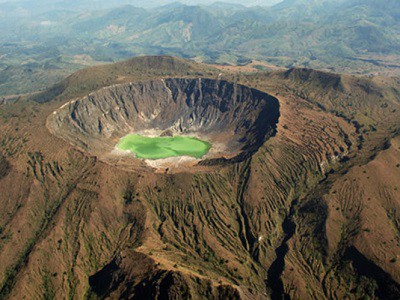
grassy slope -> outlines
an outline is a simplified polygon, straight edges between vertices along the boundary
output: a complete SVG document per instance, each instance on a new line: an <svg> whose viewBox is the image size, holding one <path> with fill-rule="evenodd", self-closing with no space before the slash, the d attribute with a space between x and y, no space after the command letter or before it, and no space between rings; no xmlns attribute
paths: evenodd
<svg viewBox="0 0 400 300"><path fill-rule="evenodd" d="M152 258L157 270L171 270L182 275L191 294L200 299L208 292L216 295L207 279L217 286L227 284L238 287L243 298L266 293L265 279L282 285L284 291L296 297L328 297L327 289L339 289L339 297L349 293L352 287L339 278L349 276L362 280L361 275L346 269L339 274L331 271L342 266L327 259L334 246L329 242L333 237L324 230L329 211L327 201L322 198L351 166L366 163L381 149L399 127L399 112L398 83L391 80L382 82L304 70L281 71L272 73L243 74L223 72L222 78L239 82L276 95L280 101L282 114L276 136L268 141L251 159L209 174L144 175L125 172L104 164L75 150L64 142L48 134L44 128L46 116L63 102L108 84L164 76L199 76L216 77L221 71L170 57L145 57L113 65L96 67L75 73L48 92L33 99L42 102L57 98L47 103L23 102L2 107L1 132L2 154L12 167L0 181L2 210L0 267L3 274L1 292L17 298L24 294L29 297L81 295L89 293L88 278L117 257L124 272L135 272L135 263L127 258L133 250ZM399 269L396 263L387 268L387 262L370 257L368 251L352 240L344 240L344 248L353 245L392 276L398 279ZM288 252L282 258L286 266L282 273L271 274L267 271L277 258L275 251L282 243L290 245ZM289 236L282 224L287 215L296 225L297 231ZM367 278L367 283L362 285L357 295L368 295L375 278ZM105 293L114 292L118 295L126 282L111 287ZM329 272L330 282L327 286L319 275ZM138 276L151 281L158 271ZM350 160L340 162L344 156ZM330 170L338 171L328 175Z"/></svg>

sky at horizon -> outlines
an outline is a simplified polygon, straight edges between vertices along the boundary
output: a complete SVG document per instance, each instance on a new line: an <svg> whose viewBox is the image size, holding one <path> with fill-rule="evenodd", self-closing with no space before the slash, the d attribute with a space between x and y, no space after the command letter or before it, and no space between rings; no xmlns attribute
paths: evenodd
<svg viewBox="0 0 400 300"><path fill-rule="evenodd" d="M140 7L155 7L169 4L179 2L183 4L192 5L207 5L212 4L216 2L221 2L234 4L238 4L246 6L270 6L278 3L284 0L249 0L245 1L241 0L229 0L225 1L211 0L178 0L180 1L172 0L157 0L153 1L141 0L122 0L120 1L112 1L114 5L123 5L127 4L136 5ZM70 1L66 0L60 0L56 1L52 0L0 0L0 4L9 3L30 3L34 4L47 3L52 3L52 4L65 2L67 3L76 2L80 2L84 5L84 2L102 5L106 4L110 5L110 0L88 0L80 1L74 0Z"/></svg>

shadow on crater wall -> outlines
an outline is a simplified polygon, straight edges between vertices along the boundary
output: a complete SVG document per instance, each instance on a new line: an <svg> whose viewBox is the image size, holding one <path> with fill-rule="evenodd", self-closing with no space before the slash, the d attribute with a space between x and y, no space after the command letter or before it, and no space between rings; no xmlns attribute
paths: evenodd
<svg viewBox="0 0 400 300"><path fill-rule="evenodd" d="M223 145L225 150L199 163L205 165L212 165L229 162L238 162L253 154L266 140L274 134L279 117L279 101L270 95L248 87L223 81L208 79L172 79L137 82L111 86L96 91L81 99L67 103L49 116L47 125L52 133L94 154L113 150L117 140L129 133L152 131L159 133L167 130L175 134L185 134L205 137L213 144Z"/></svg>

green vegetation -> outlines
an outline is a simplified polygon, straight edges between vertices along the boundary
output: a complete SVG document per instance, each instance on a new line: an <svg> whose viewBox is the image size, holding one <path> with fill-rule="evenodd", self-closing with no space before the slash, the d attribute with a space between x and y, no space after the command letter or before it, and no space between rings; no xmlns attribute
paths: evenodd
<svg viewBox="0 0 400 300"><path fill-rule="evenodd" d="M391 204L395 196L393 186L377 188L377 193L363 194L363 182L348 177L346 184L334 185L354 166L363 166L385 146L386 141L399 125L400 118L391 112L398 107L398 80L381 86L375 81L301 70L269 74L259 73L225 77L263 90L274 90L284 99L291 99L283 111L285 131L264 143L252 156L240 163L230 164L213 172L166 174L134 172L98 161L96 157L70 149L70 144L59 142L54 146L55 137L36 132L46 132L44 118L58 103L41 104L25 103L26 113L17 111L22 102L2 106L4 115L10 115L9 119L1 119L0 144L0 181L5 192L0 230L5 258L0 286L0 299L21 296L22 292L45 299L82 297L89 299L106 298L109 293L119 298L121 291L136 296L139 291L153 290L162 294L171 291L188 298L187 291L203 298L213 298L216 283L239 288L261 297L266 297L265 285L269 269L273 262L283 269L271 278L283 286L277 293L291 292L290 298L318 298L389 299L390 286L398 296L398 288L383 271L368 260L369 253L353 255L343 260L345 251L355 238L386 252L379 264L392 271L398 262L395 250L399 230L398 211ZM59 96L60 102L123 78L139 75L146 79L180 75L184 77L199 71L199 76L216 78L218 73L209 74L209 69L196 69L192 63L183 63L181 59L141 58L125 63L96 68L76 74L50 92ZM101 272L114 281L104 295L91 288L89 277ZM362 219L361 208L386 209L387 217L383 223ZM380 239L376 239L376 223L388 232L395 232L392 242L386 234L381 246ZM229 296L230 291L218 286L220 299L239 299ZM294 234L288 234L286 219L296 223ZM340 225L334 235L329 231L328 220ZM361 169L356 176L363 178L372 174L371 169ZM277 258L273 252L285 245L290 247ZM373 205L370 197L382 199L383 207ZM155 263L139 258L153 255ZM370 125L376 126L377 131L364 132ZM8 182L16 182L18 189L12 190ZM182 270L190 284L182 283ZM338 246L332 245L332 236L338 240ZM20 214L15 213L21 202ZM134 253L139 245L141 254ZM12 123L20 129L14 132ZM21 117L29 112L29 119ZM339 160L342 154L347 160Z"/></svg>
<svg viewBox="0 0 400 300"><path fill-rule="evenodd" d="M192 137L184 137L180 136L170 137L156 137L154 138L141 136L134 134L130 134L122 139L117 146L119 149L128 150L136 154L137 158L156 159L180 156L190 156L196 158L200 158L209 152L210 147L211 149L211 144Z"/></svg>
<svg viewBox="0 0 400 300"><path fill-rule="evenodd" d="M42 283L42 288L43 292L42 299L46 300L50 300L55 299L55 292L54 287L51 280L51 276L47 270L45 270L43 276L42 274L43 285Z"/></svg>
<svg viewBox="0 0 400 300"><path fill-rule="evenodd" d="M49 183L51 185L51 165L45 162L45 158L41 152L35 152L33 153L28 153L28 168L29 176L32 176L39 184L42 189L44 202L37 212L33 212L37 222L36 229L32 231L32 236L28 239L13 264L8 267L4 272L0 284L0 299L6 298L14 287L18 273L28 261L30 255L36 244L42 237L45 232L54 226L55 222L50 222L59 211L61 207L76 187L78 181L87 171L89 166L93 167L91 160L77 155L72 152L68 153L67 165L73 169L67 167L64 169L68 174L72 174L71 177L66 176L62 184L58 181L58 188L54 197L50 197ZM43 299L50 299L54 292L49 279L45 274L43 278Z"/></svg>
<svg viewBox="0 0 400 300"><path fill-rule="evenodd" d="M20 94L44 89L74 71L83 67L126 59L134 56L167 54L205 62L225 64L243 64L254 59L286 67L300 67L327 69L340 72L369 74L374 71L399 70L399 18L400 8L398 0L386 0L384 5L378 0L316 1L286 1L273 7L248 7L233 5L188 6L181 4L155 9L145 9L129 6L110 5L107 9L92 11L83 14L79 7L40 5L45 0L39 0L30 7L25 7L23 2L13 5L0 3L0 12L8 11L0 20L0 54L0 95Z"/></svg>

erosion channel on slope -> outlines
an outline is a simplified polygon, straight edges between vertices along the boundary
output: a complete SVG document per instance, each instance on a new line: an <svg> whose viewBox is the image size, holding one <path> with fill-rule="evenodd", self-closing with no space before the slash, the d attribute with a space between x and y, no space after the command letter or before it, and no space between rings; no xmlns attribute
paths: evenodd
<svg viewBox="0 0 400 300"><path fill-rule="evenodd" d="M240 161L250 156L274 133L279 117L279 103L276 98L265 93L245 86L220 80L206 79L189 79L171 78L140 82L133 82L106 87L78 99L73 99L63 105L49 116L47 126L51 132L85 151L92 153L104 161L128 168L142 168L196 170L192 167L204 168L221 164ZM209 143L212 147L196 154L184 152L185 156L169 155L162 159L150 160L143 156L134 154L116 147L122 138L130 134L139 135L143 137L173 137L192 138Z"/></svg>

